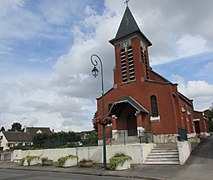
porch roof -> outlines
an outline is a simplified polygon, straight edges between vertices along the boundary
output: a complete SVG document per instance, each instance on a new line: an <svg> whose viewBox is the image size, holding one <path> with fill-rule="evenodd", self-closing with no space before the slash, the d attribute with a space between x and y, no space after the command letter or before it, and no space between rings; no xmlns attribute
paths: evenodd
<svg viewBox="0 0 213 180"><path fill-rule="evenodd" d="M110 115L117 115L116 112L117 114L117 109L120 109L121 105L121 104L125 103L129 103L132 107L136 109L137 111L145 113L149 113L149 111L147 110L135 100L131 97L130 96L126 96L121 99L115 102L114 103L110 109L108 113L108 117Z"/></svg>

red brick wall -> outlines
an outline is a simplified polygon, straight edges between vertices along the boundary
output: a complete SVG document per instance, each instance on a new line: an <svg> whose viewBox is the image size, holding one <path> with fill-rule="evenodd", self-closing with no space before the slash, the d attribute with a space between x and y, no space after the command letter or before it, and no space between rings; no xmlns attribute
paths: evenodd
<svg viewBox="0 0 213 180"><path fill-rule="evenodd" d="M194 119L201 119L199 120L200 130L202 132L208 132L207 123L206 119L204 119L203 114L203 112L194 111L193 114Z"/></svg>

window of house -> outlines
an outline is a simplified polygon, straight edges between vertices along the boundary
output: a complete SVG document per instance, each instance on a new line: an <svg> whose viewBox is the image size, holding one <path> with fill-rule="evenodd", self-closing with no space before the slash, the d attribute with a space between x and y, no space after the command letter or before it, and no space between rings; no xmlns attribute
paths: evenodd
<svg viewBox="0 0 213 180"><path fill-rule="evenodd" d="M155 95L152 95L150 98L151 103L151 107L152 117L157 117L158 116L158 112L157 99Z"/></svg>

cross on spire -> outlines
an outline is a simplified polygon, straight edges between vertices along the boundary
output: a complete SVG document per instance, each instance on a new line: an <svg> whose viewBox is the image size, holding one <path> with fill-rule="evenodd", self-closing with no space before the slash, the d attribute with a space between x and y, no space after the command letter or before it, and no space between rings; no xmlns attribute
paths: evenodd
<svg viewBox="0 0 213 180"><path fill-rule="evenodd" d="M125 3L128 7L128 4L130 0L125 0L124 4Z"/></svg>

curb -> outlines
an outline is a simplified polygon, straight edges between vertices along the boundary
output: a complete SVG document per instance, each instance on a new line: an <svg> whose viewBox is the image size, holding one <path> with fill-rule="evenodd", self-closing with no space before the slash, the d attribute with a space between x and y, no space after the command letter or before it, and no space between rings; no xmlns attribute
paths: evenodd
<svg viewBox="0 0 213 180"><path fill-rule="evenodd" d="M55 169L44 169L40 168L42 169L36 168L25 168L21 166L19 167L21 168L13 167L0 167L0 169L6 169L17 170L34 171L51 172L59 173L76 174L86 175L101 176L105 176L118 177L129 178L136 179L153 180L166 180L163 178L148 177L133 175L123 175L113 174L107 173L110 171L106 171L98 173L84 172L74 171L66 172L68 171L63 171ZM35 165L34 167L36 167Z"/></svg>

